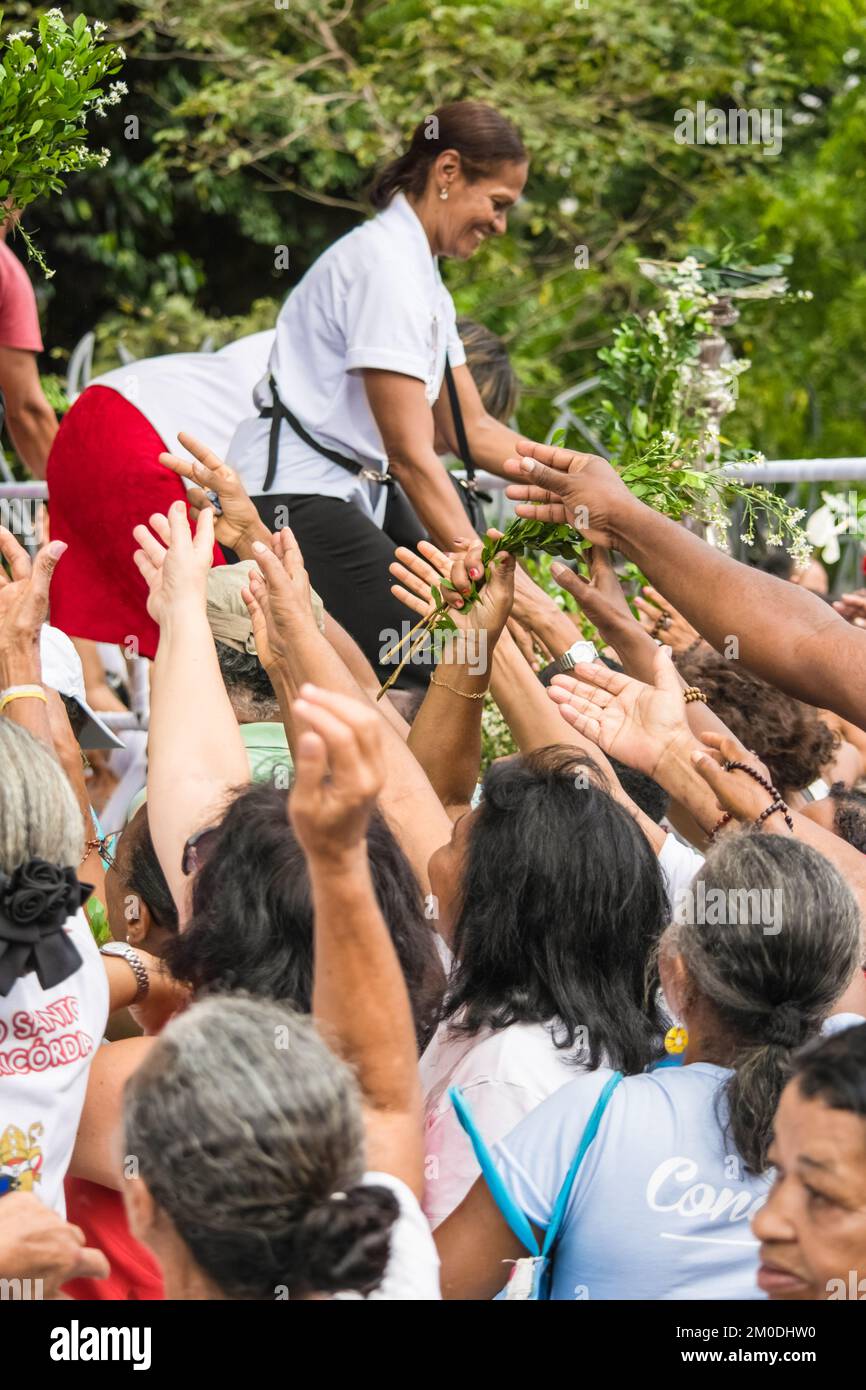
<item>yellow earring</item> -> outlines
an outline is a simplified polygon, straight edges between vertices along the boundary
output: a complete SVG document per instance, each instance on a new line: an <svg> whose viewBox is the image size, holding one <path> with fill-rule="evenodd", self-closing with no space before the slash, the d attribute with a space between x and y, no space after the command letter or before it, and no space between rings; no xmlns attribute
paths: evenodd
<svg viewBox="0 0 866 1390"><path fill-rule="evenodd" d="M667 1032L665 1036L664 1043L665 1049L669 1054L678 1055L682 1054L686 1050L688 1043L688 1037L687 1030L681 1026L672 1026Z"/></svg>

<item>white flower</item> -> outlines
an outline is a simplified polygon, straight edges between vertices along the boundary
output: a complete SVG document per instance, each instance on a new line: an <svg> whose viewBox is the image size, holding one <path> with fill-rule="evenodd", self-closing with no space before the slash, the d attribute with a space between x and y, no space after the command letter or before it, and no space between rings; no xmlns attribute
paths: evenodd
<svg viewBox="0 0 866 1390"><path fill-rule="evenodd" d="M849 91L855 89L860 83L860 77L856 74L850 74L845 80L843 87L843 91Z"/></svg>
<svg viewBox="0 0 866 1390"><path fill-rule="evenodd" d="M849 66L856 62L860 56L860 50L854 47L852 47L845 51L845 52L842 56L842 62Z"/></svg>
<svg viewBox="0 0 866 1390"><path fill-rule="evenodd" d="M21 30L9 35L7 41L10 44L16 41L26 42L30 38L32 37L32 30Z"/></svg>
<svg viewBox="0 0 866 1390"><path fill-rule="evenodd" d="M821 98L811 93L804 93L800 95L799 99L802 104L810 109L815 110L819 109L823 104Z"/></svg>
<svg viewBox="0 0 866 1390"><path fill-rule="evenodd" d="M558 204L559 211L565 216L571 216L576 213L579 207L579 200L573 197L567 197L560 200Z"/></svg>

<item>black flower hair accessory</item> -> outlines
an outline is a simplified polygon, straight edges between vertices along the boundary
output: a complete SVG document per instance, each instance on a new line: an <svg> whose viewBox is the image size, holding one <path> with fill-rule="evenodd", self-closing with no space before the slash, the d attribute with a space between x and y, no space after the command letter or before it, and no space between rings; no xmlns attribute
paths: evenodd
<svg viewBox="0 0 866 1390"><path fill-rule="evenodd" d="M64 924L86 900L93 888L78 882L74 869L56 865L38 858L31 858L8 875L0 871L0 996L6 996L19 978L35 970L42 988L47 989L57 985L81 967L82 959L75 945L63 930Z"/></svg>

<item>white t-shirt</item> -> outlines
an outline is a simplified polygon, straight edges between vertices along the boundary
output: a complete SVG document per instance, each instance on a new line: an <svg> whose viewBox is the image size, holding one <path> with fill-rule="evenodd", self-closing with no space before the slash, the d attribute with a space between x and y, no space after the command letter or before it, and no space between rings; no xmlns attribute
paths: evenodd
<svg viewBox="0 0 866 1390"><path fill-rule="evenodd" d="M178 431L185 431L211 447L218 456L224 459L237 426L249 411L251 393L265 370L274 339L274 332L269 330L243 337L215 352L167 354L134 362L112 370L92 380L89 385L100 385L118 392L141 412L160 436L168 450L183 452L177 442Z"/></svg>
<svg viewBox="0 0 866 1390"><path fill-rule="evenodd" d="M668 831L662 848L658 855L658 860L665 882L667 894L671 905L675 905L681 893L690 887L693 879L705 862L704 856L690 846L682 842L672 831Z"/></svg>
<svg viewBox="0 0 866 1390"><path fill-rule="evenodd" d="M443 283L423 227L404 195L398 192L385 210L335 242L310 268L282 305L268 371L254 392L255 409L272 404L268 376L273 374L281 399L316 441L379 472L387 472L387 459L381 434L369 405L362 375L363 368L383 369L423 380L428 403L432 406L439 397L448 352L452 366L462 365L466 358L457 331L454 304ZM352 501L381 524L387 489L363 480L309 448L284 421L280 429L278 465L271 492L317 494ZM261 494L267 466L270 419L244 419L231 445L228 462L240 473L250 494Z"/></svg>
<svg viewBox="0 0 866 1390"><path fill-rule="evenodd" d="M458 1206L481 1172L469 1139L461 1126L448 1095L448 1087L458 1085L464 1093L480 1132L489 1147L502 1138L541 1102L576 1076L574 1053L555 1048L549 1029L542 1024L514 1024L499 1030L484 1029L472 1036L454 1030L449 1019L440 1024L419 1062L425 1113L425 1181L424 1210L433 1230Z"/></svg>
<svg viewBox="0 0 866 1390"><path fill-rule="evenodd" d="M43 991L35 971L18 979L6 997L0 996L0 1190L30 1190L46 1204L65 1217L63 1180L70 1162L84 1100L89 1069L96 1048L100 1045L108 1014L108 985L105 969L82 909L64 927L82 957L82 967L55 987Z"/></svg>
<svg viewBox="0 0 866 1390"><path fill-rule="evenodd" d="M389 1258L384 1277L378 1289L369 1295L367 1301L383 1300L394 1301L440 1300L439 1257L429 1226L414 1195L407 1185L395 1176L380 1172L368 1172L362 1180L366 1184L387 1187L396 1195L400 1210L391 1230ZM360 1294L348 1292L335 1295L336 1301L355 1301L363 1298Z"/></svg>

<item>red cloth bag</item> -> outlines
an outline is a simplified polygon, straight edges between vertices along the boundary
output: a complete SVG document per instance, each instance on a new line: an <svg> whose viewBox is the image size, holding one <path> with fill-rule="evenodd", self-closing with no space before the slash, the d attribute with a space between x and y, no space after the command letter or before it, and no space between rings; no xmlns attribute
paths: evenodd
<svg viewBox="0 0 866 1390"><path fill-rule="evenodd" d="M172 502L186 495L182 481L157 460L167 446L143 414L111 387L88 386L63 419L47 462L50 538L67 542L68 548L52 577L50 622L71 636L123 645L136 638L138 655L154 658L160 631L146 611L147 586L131 558L137 546L131 531L136 524L145 523L153 512L166 513ZM221 549L215 544L213 565L225 564Z"/></svg>

